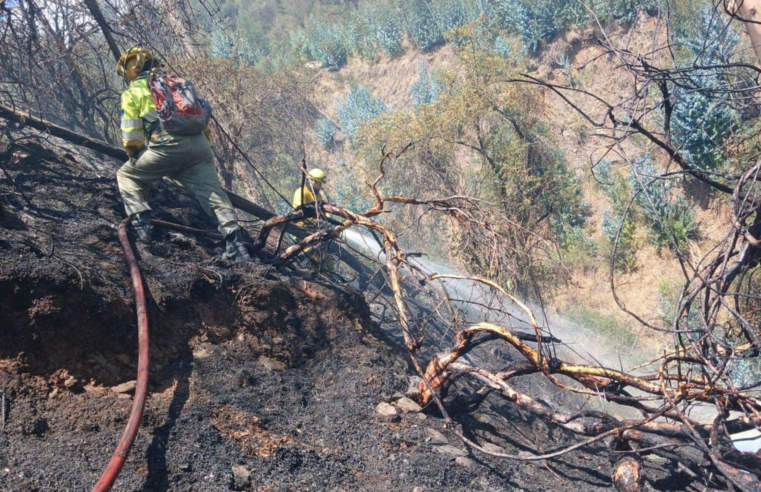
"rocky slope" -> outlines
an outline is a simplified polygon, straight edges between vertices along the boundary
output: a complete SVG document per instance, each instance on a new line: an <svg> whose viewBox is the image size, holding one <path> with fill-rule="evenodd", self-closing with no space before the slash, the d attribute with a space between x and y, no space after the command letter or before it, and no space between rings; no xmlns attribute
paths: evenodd
<svg viewBox="0 0 761 492"><path fill-rule="evenodd" d="M610 462L604 445L545 464L509 462L469 452L429 407L421 412L398 398L408 389L412 372L394 340L375 324L362 294L282 275L259 262L239 267L214 258L222 248L212 240L159 230L154 245L136 248L148 290L152 361L150 393L139 437L114 490L155 491L304 490L445 491L544 491L572 487L579 491L610 490ZM13 145L0 148L0 283L0 390L7 394L7 422L0 436L0 489L19 492L89 490L110 458L127 418L135 375L137 342L131 285L114 227L123 216L113 175L116 164L57 140L26 133ZM473 414L457 414L458 401L447 401L467 435L511 451L548 451L570 441L564 433L518 411L493 395ZM201 228L213 228L196 204L183 193L162 184L151 194L158 218ZM654 462L645 465L657 490L688 490L691 479Z"/></svg>

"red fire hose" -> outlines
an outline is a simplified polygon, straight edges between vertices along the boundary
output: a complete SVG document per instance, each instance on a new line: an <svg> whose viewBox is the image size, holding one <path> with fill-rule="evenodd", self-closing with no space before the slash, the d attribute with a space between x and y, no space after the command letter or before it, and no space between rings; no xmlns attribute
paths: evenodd
<svg viewBox="0 0 761 492"><path fill-rule="evenodd" d="M125 219L118 225L118 233L130 271L134 289L137 308L139 350L138 355L138 367L137 384L128 422L112 458L91 492L107 492L111 489L119 474L130 452L138 432L144 409L147 393L149 373L149 341L148 320L144 288L139 267L131 247L127 234L127 226L130 219Z"/></svg>

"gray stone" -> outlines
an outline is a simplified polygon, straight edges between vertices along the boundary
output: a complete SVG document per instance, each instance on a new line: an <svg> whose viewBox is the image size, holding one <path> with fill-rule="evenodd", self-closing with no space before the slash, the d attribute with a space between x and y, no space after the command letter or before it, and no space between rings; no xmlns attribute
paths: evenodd
<svg viewBox="0 0 761 492"><path fill-rule="evenodd" d="M467 456L467 452L463 450L450 445L442 445L440 446L436 446L435 449L442 454L446 454L456 456Z"/></svg>
<svg viewBox="0 0 761 492"><path fill-rule="evenodd" d="M388 418L393 418L398 416L397 410L391 404L384 402L380 402L376 407L376 411L380 416Z"/></svg>
<svg viewBox="0 0 761 492"><path fill-rule="evenodd" d="M212 351L210 347L208 346L201 346L194 349L193 350L193 357L197 359L202 359L207 358L212 355Z"/></svg>
<svg viewBox="0 0 761 492"><path fill-rule="evenodd" d="M439 445L448 444L448 440L445 435L438 431L434 429L429 428L425 428L425 433L430 439L430 443L435 445Z"/></svg>
<svg viewBox="0 0 761 492"><path fill-rule="evenodd" d="M271 371L282 371L287 369L287 367L284 363L268 357L264 356L259 356L258 362L266 368Z"/></svg>
<svg viewBox="0 0 761 492"><path fill-rule="evenodd" d="M234 465L232 468L233 475L235 480L235 483L238 488L242 488L246 486L250 482L251 472L246 466L240 465Z"/></svg>
<svg viewBox="0 0 761 492"><path fill-rule="evenodd" d="M413 492L424 492L424 489L421 487L414 487L412 491Z"/></svg>
<svg viewBox="0 0 761 492"><path fill-rule="evenodd" d="M466 457L464 457L460 456L455 459L455 463L459 465L464 466L468 468L474 468L476 467L476 463L472 460Z"/></svg>
<svg viewBox="0 0 761 492"><path fill-rule="evenodd" d="M190 463L184 463L179 466L180 471L187 472L191 471L192 468L191 467Z"/></svg>
<svg viewBox="0 0 761 492"><path fill-rule="evenodd" d="M396 401L396 406L400 408L403 412L408 413L418 413L422 411L422 407L418 404L412 400L406 397L403 397Z"/></svg>
<svg viewBox="0 0 761 492"><path fill-rule="evenodd" d="M111 391L115 393L122 394L129 393L135 390L137 382L133 380L134 381L129 381L119 385L111 387Z"/></svg>
<svg viewBox="0 0 761 492"><path fill-rule="evenodd" d="M481 446L483 449L489 452L496 453L503 453L501 454L507 453L505 449L499 446L492 443L487 442Z"/></svg>
<svg viewBox="0 0 761 492"><path fill-rule="evenodd" d="M410 383L408 388L404 394L408 397L416 400L422 395L419 388L419 384L422 382L422 378L415 376L410 376L409 379Z"/></svg>

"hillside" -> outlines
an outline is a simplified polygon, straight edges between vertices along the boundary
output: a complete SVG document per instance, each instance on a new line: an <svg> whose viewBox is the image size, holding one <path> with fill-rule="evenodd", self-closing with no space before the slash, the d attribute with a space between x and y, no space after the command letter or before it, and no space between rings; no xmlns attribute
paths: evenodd
<svg viewBox="0 0 761 492"><path fill-rule="evenodd" d="M394 342L374 322L362 296L281 274L261 265L236 266L212 260L218 252L213 241L173 232L160 232L156 243L137 252L149 293L152 364L149 400L138 439L118 483L119 490L405 490L551 490L559 481L571 480L579 491L608 490L611 464L594 450L560 459L548 467L516 463L466 451L431 409L384 419L375 407L409 388L411 371ZM4 431L0 435L0 483L5 491L83 490L93 485L119 437L128 412L135 373L134 307L128 277L114 226L120 219L112 162L50 137L42 144L18 144L3 149L3 165L12 180L0 180L3 198L0 290L6 302L0 316L4 339L0 352L0 387L5 391L9 410ZM506 409L497 397L463 422L464 431L508 450L558 447L570 437L517 409ZM161 218L199 228L209 228L199 208L186 196L163 184L152 197ZM675 490L686 477L672 476L653 462L654 479ZM444 447L439 435L426 429L440 431L454 449ZM33 196L31 206L23 196Z"/></svg>
<svg viewBox="0 0 761 492"><path fill-rule="evenodd" d="M556 311L582 324L614 326L612 338L636 343L622 348L622 353L630 353L648 345L667 346L671 341L670 336L642 330L635 320L620 309L610 292L610 274L605 250L604 218L611 208L611 197L600 186L594 168L603 157L615 168L627 168L626 160L608 149L609 137L605 132L592 127L562 99L550 90L544 90L541 97L544 107L541 117L569 165L569 172L578 177L578 186L586 207L585 245L574 246L580 250L566 252L562 261L571 272L565 283L546 290L544 300ZM462 61L450 44L428 52L421 52L409 46L402 56L369 61L356 57L350 58L346 66L334 73L307 63L317 82L312 97L318 110L339 123L338 104L358 84L366 88L387 106L389 112L414 114L413 87L419 81L421 65L429 71L462 71ZM624 101L633 89L633 79L630 72L598 42L599 33L592 27L565 32L552 41L530 61L538 78L560 86L568 83L613 103ZM663 296L673 296L683 277L677 254L654 247L641 226L633 251L637 267L616 274L617 291L624 303L637 313L662 313ZM730 213L727 202L696 185L686 190L694 205L699 231L685 247L694 260L722 239L723 230ZM313 162L337 175L341 186L345 180L367 181L375 170L375 160L357 151L344 134L337 145L326 150L312 135L306 151ZM609 30L607 34L613 41L625 45L633 52L644 52L665 40L665 31L658 18L639 17L637 24ZM424 224L422 235L410 239L410 247L425 251L441 261L468 270L457 254L431 242L441 224L434 222ZM626 141L622 143L633 156L653 154L656 165L669 166L668 156L651 143ZM457 167L476 173L483 165L474 154L460 150L456 155ZM347 203L352 201L344 186L337 195L337 201ZM591 100L570 93L569 99L583 107ZM434 196L447 190L422 191L423 196ZM368 192L360 186L348 189L363 194ZM388 192L401 192L391 187Z"/></svg>
<svg viewBox="0 0 761 492"><path fill-rule="evenodd" d="M720 4L706 0L323 0L72 2L62 0L0 1L0 490L273 491L546 491L761 491L761 106L758 101L761 30L746 18L761 9L761 0ZM174 82L184 87L165 99L192 113L192 130L170 128L161 100ZM116 171L131 151L149 149Z"/></svg>

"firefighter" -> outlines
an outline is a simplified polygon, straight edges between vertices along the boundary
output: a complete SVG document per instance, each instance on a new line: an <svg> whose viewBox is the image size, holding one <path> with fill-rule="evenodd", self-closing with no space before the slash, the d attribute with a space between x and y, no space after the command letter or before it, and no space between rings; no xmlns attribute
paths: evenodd
<svg viewBox="0 0 761 492"><path fill-rule="evenodd" d="M189 191L197 198L206 213L217 220L219 229L226 241L225 258L239 262L252 260L242 240L242 232L237 219L237 215L217 175L210 143L211 132L207 126L203 132L193 135L178 135L162 130L147 78L157 62L150 51L141 47L133 47L121 56L117 64L117 73L124 78L129 87L121 95L121 125L123 144L130 159L117 171L117 181L123 203L140 242L151 243L150 209L147 199L151 186L157 181L165 177Z"/></svg>
<svg viewBox="0 0 761 492"><path fill-rule="evenodd" d="M292 206L295 211L301 206L325 200L321 192L323 187L327 181L327 177L324 171L314 168L309 171L307 176L309 181L304 186L297 189L294 193Z"/></svg>
<svg viewBox="0 0 761 492"><path fill-rule="evenodd" d="M294 211L304 205L308 205L317 202L324 201L322 190L327 180L326 173L320 169L315 168L308 171L308 182L304 186L300 187L294 192L292 204ZM331 244L328 246L323 245L307 248L303 251L310 259L311 266L315 274L321 271L335 272L337 260L335 254L335 246ZM298 225L303 226L313 225L314 219L310 218L303 222L299 222Z"/></svg>

